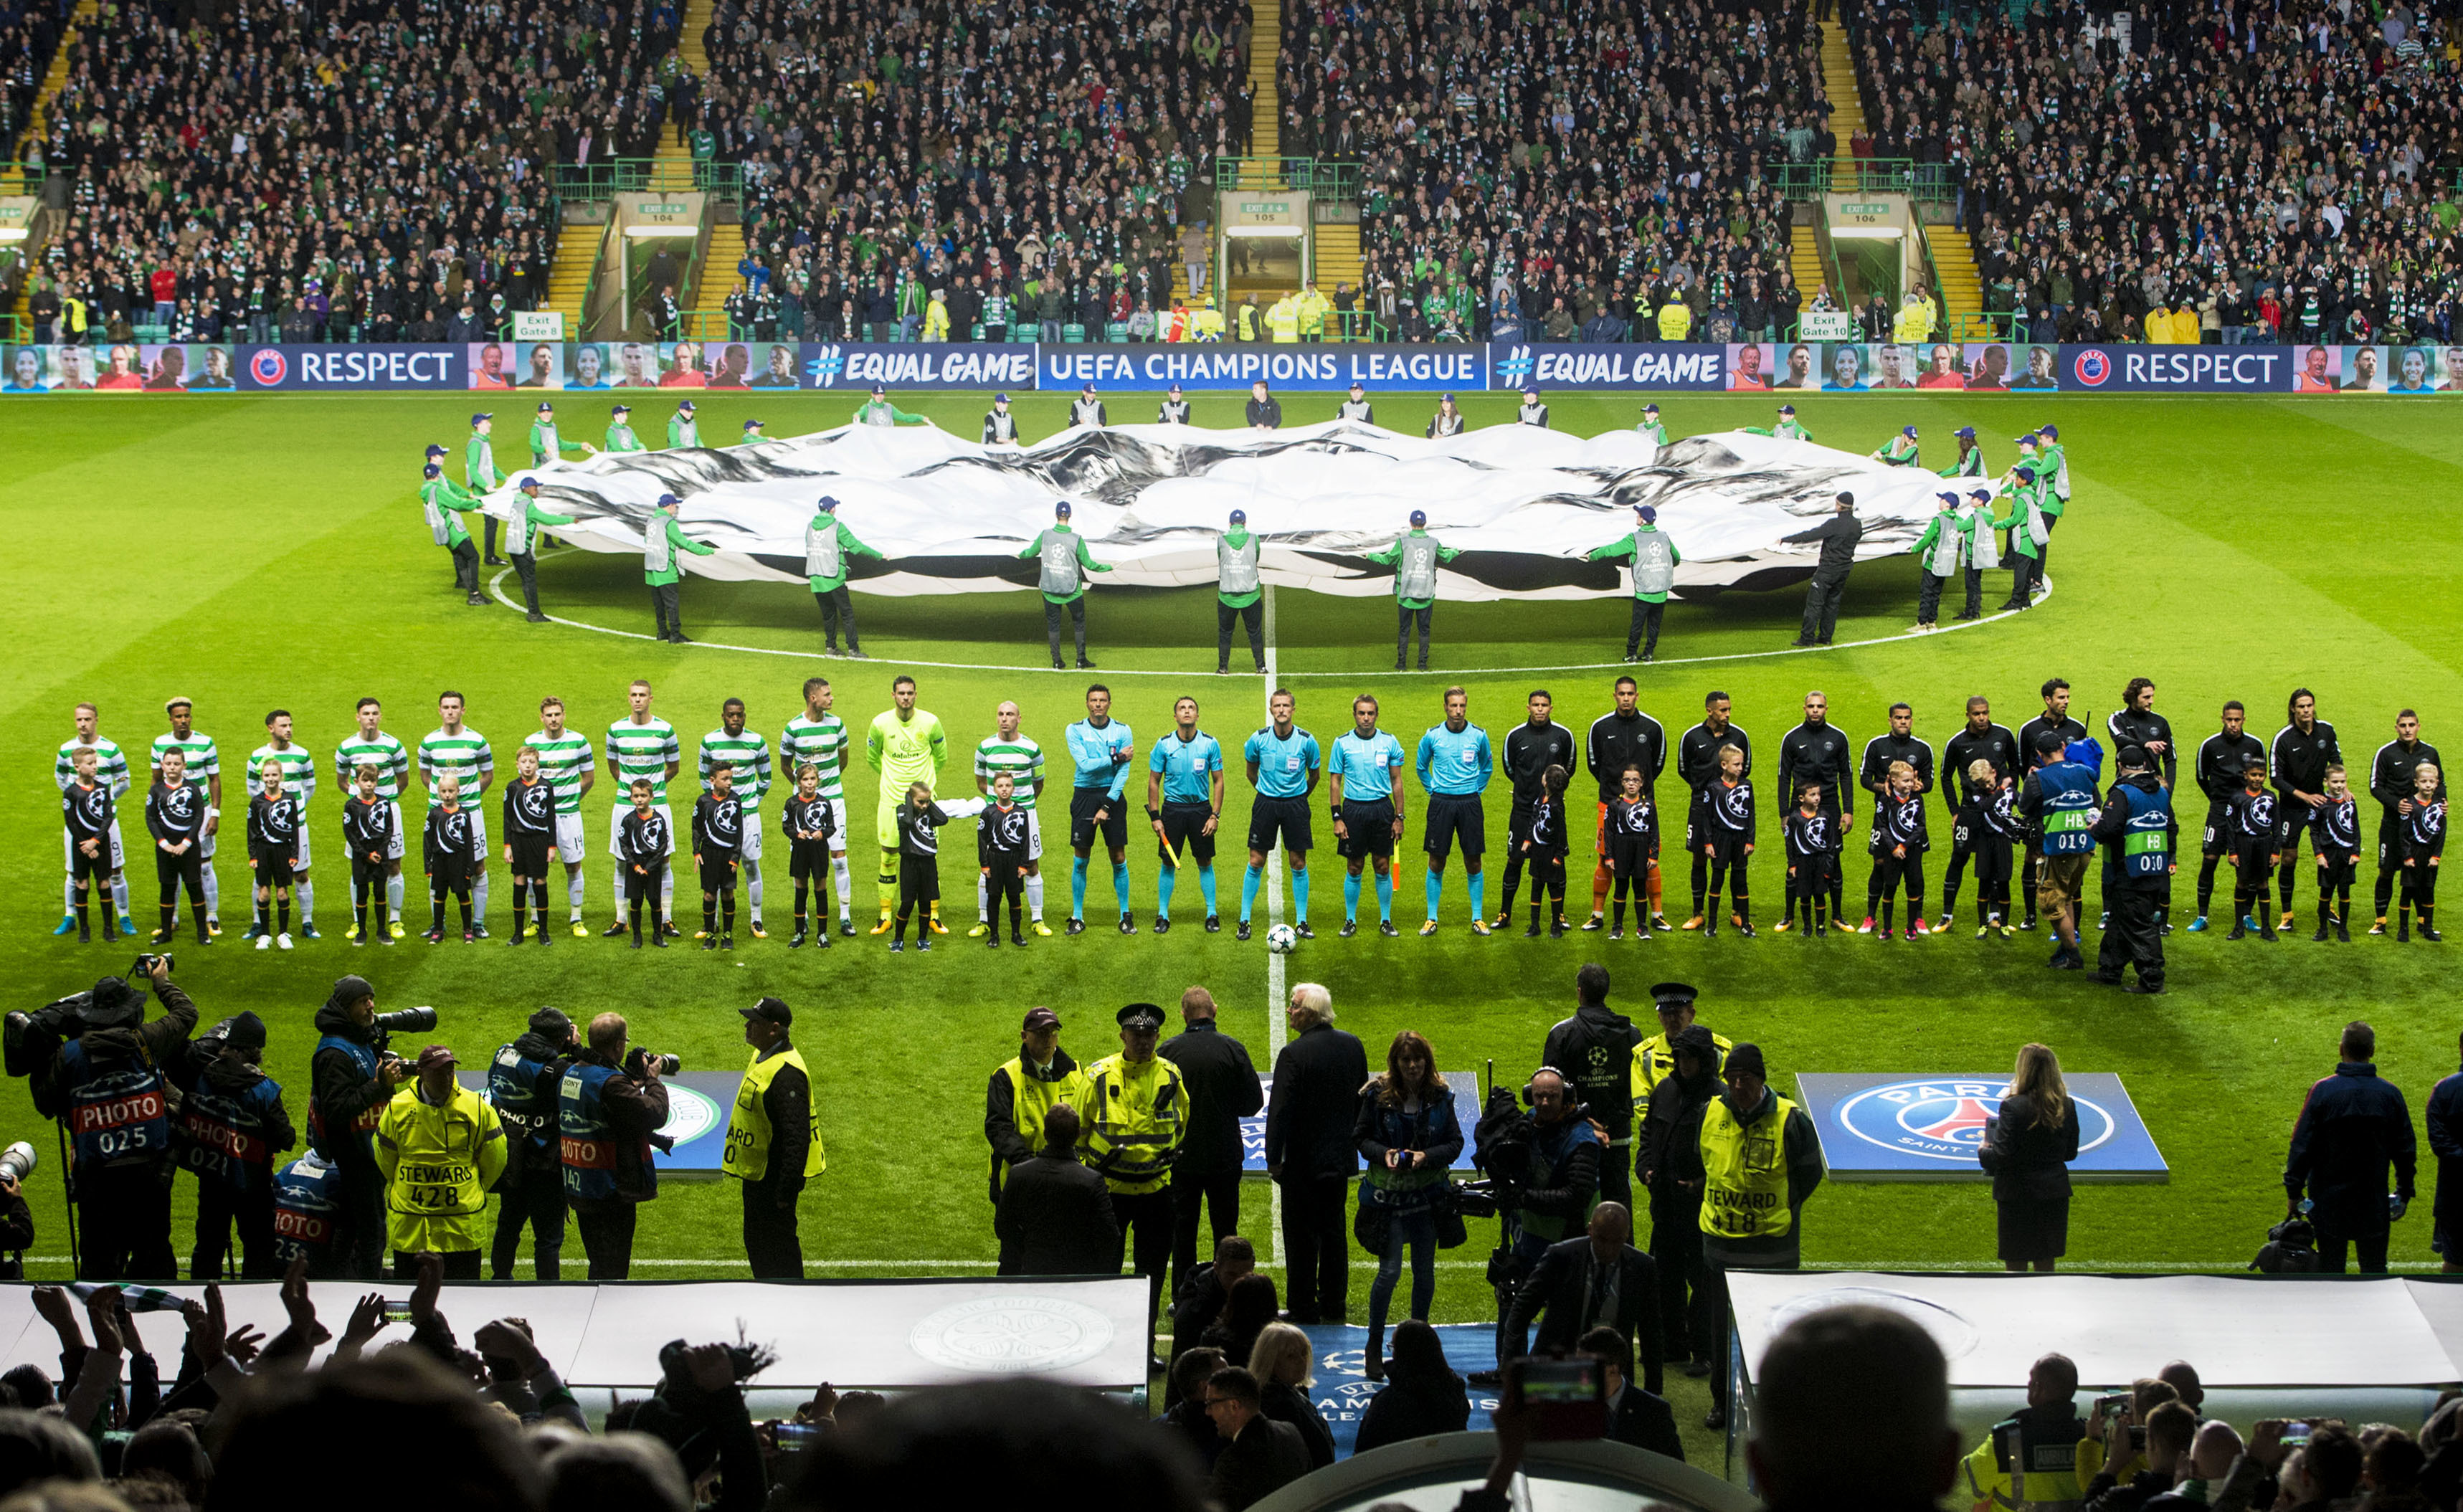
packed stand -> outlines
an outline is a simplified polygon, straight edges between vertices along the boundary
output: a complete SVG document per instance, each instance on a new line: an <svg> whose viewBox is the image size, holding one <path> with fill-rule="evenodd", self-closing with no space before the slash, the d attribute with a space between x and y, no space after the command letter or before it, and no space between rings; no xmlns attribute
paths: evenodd
<svg viewBox="0 0 2463 1512"><path fill-rule="evenodd" d="M294 5L248 0L210 30L163 4L109 6L79 36L42 149L50 170L75 179L66 228L48 245L31 306L39 339L126 341L137 324L163 327L172 341L470 340L495 335L544 291L558 223L551 165L652 151L678 75L675 5L553 0L511 11L425 4L406 13L361 0Z"/></svg>
<svg viewBox="0 0 2463 1512"><path fill-rule="evenodd" d="M0 0L0 148L13 148L31 122L32 109L64 31L68 7L57 0Z"/></svg>
<svg viewBox="0 0 2463 1512"><path fill-rule="evenodd" d="M1988 311L2021 313L2029 340L2369 343L2455 340L2455 299L2463 260L2449 202L2463 157L2462 17L2447 5L2242 4L2091 11L2074 4L2031 7L2019 25L1993 7L1979 30L1916 29L1903 6L1867 11L1852 32L1861 83L1876 109L1871 153L1949 162L1966 180L1962 215L1974 239Z"/></svg>
<svg viewBox="0 0 2463 1512"><path fill-rule="evenodd" d="M1762 164L1826 149L1828 136L1816 46L1800 9L1692 0L1680 10L1633 11L1589 0L1557 9L1481 4L1449 13L1387 2L1287 7L1280 81L1283 153L1362 163L1363 289L1333 292L1339 310L1364 310L1374 331L1399 339L1770 339L1786 332L1804 297L1788 273L1790 208Z"/></svg>
<svg viewBox="0 0 2463 1512"><path fill-rule="evenodd" d="M1247 6L1215 0L1193 6L1061 4L1014 12L912 0L895 7L723 0L704 39L711 66L697 148L744 165L746 255L735 293L778 336L832 340L970 339L978 325L995 341L1029 328L1053 342L1072 324L1100 340L1110 326L1150 339L1171 307L1173 263L1203 264L1216 157L1238 154L1248 139Z"/></svg>

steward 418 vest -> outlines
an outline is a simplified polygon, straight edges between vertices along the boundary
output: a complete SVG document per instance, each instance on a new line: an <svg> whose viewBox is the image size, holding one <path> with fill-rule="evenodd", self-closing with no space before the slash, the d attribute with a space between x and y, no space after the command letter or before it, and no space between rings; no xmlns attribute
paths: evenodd
<svg viewBox="0 0 2463 1512"><path fill-rule="evenodd" d="M1713 1098L1704 1112L1699 1150L1707 1176L1699 1226L1705 1234L1726 1239L1780 1238L1793 1228L1784 1149L1784 1130L1796 1105L1780 1096L1767 1115L1743 1125L1734 1118L1724 1098Z"/></svg>

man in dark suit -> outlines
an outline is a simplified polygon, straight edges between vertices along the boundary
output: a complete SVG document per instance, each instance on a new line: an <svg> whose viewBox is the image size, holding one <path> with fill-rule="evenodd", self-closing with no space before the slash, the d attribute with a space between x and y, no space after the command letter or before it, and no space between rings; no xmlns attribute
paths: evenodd
<svg viewBox="0 0 2463 1512"><path fill-rule="evenodd" d="M2347 1253L2355 1250L2361 1273L2386 1273L2390 1221L2401 1217L2415 1194L2416 1137L2401 1090L2376 1075L2374 1030L2357 1020L2343 1028L2336 1072L2313 1085L2295 1126L2283 1178L2289 1206L2296 1212L2304 1194L2313 1203L2309 1217L2316 1230L2321 1271L2343 1273ZM2395 1192L2387 1194L2390 1174Z"/></svg>
<svg viewBox="0 0 2463 1512"><path fill-rule="evenodd" d="M1651 1257L1631 1247L1630 1213L1620 1203L1602 1202L1593 1210L1585 1236L1550 1245L1517 1291L1506 1329L1508 1338L1520 1338L1535 1317L1538 1320L1536 1353L1568 1353L1592 1328L1608 1328L1638 1344L1644 1388L1656 1396L1663 1391L1663 1332L1656 1264Z"/></svg>
<svg viewBox="0 0 2463 1512"><path fill-rule="evenodd" d="M1359 1167L1353 1130L1361 1090L1368 1078L1364 1051L1357 1037L1335 1028L1330 993L1320 984L1301 983L1292 987L1286 1022L1293 1037L1276 1059L1266 1122L1266 1157L1270 1177L1283 1187L1282 1233L1288 1278L1285 1299L1293 1323L1341 1322L1345 1316L1348 1268L1345 1211L1349 1181Z"/></svg>
<svg viewBox="0 0 2463 1512"><path fill-rule="evenodd" d="M1255 1376L1243 1368L1224 1368L1208 1379L1204 1398L1205 1410L1226 1443L1209 1475L1209 1501L1228 1512L1239 1512L1311 1471L1308 1452L1297 1428L1262 1415L1260 1388Z"/></svg>
<svg viewBox="0 0 2463 1512"><path fill-rule="evenodd" d="M1606 1364L1609 1415L1606 1438L1681 1460L1686 1458L1670 1405L1662 1397L1633 1384L1629 1347L1624 1336L1612 1328L1601 1327L1588 1330L1579 1342L1580 1352L1600 1358Z"/></svg>
<svg viewBox="0 0 2463 1512"><path fill-rule="evenodd" d="M1024 1275L1095 1275L1117 1269L1120 1231L1103 1177L1079 1162L1074 1149L1079 1130L1079 1114L1068 1104L1055 1105L1044 1121L1045 1145L1037 1155L1011 1166L994 1222L1003 1261L999 1273Z"/></svg>
<svg viewBox="0 0 2463 1512"><path fill-rule="evenodd" d="M1180 1006L1186 1029L1159 1047L1158 1054L1179 1066L1189 1097L1186 1139L1173 1168L1174 1218L1171 1284L1175 1296L1195 1264L1201 1203L1207 1208L1215 1242L1238 1232L1243 1151L1239 1120L1260 1112L1265 1095L1246 1045L1217 1028L1215 1002L1204 987L1192 986L1184 993Z"/></svg>

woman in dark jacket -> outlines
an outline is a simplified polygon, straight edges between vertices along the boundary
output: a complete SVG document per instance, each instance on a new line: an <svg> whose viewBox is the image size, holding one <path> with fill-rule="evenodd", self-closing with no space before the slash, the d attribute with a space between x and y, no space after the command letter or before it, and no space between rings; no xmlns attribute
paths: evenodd
<svg viewBox="0 0 2463 1512"><path fill-rule="evenodd" d="M1428 1323L1414 1319L1400 1324L1395 1329L1388 1383L1368 1401L1357 1433L1355 1454L1412 1438L1462 1431L1467 1427L1471 1408L1464 1380L1448 1366L1438 1336Z"/></svg>
<svg viewBox="0 0 2463 1512"><path fill-rule="evenodd" d="M2019 1050L2010 1094L2000 1102L1998 1115L1988 1123L1978 1160L1992 1179L1997 1211L1998 1253L2009 1272L2054 1272L2056 1260L2064 1253L2071 1185L2067 1165L2079 1153L2078 1118L2054 1052L2045 1045L2030 1043Z"/></svg>
<svg viewBox="0 0 2463 1512"><path fill-rule="evenodd" d="M1426 1322L1433 1300L1437 1238L1435 1202L1464 1142L1451 1093L1434 1067L1432 1047L1421 1034L1405 1029L1390 1043L1386 1073L1370 1079L1361 1091L1353 1136L1368 1167L1360 1193L1362 1226L1372 1230L1382 1222L1385 1231L1382 1250L1371 1250L1381 1264L1370 1292L1369 1328L1363 1366L1367 1380L1384 1381L1384 1323L1407 1246L1413 1271L1410 1317Z"/></svg>
<svg viewBox="0 0 2463 1512"><path fill-rule="evenodd" d="M1333 1436L1305 1390L1311 1385L1314 1349L1307 1335L1295 1325L1277 1322L1262 1329L1248 1365L1261 1387L1260 1411L1271 1419L1288 1424L1297 1431L1308 1451L1311 1470L1321 1469L1335 1461Z"/></svg>
<svg viewBox="0 0 2463 1512"><path fill-rule="evenodd" d="M1248 1361L1264 1328L1277 1320L1280 1297L1273 1278L1253 1273L1233 1283L1220 1316L1200 1335L1200 1344L1222 1350L1227 1361Z"/></svg>

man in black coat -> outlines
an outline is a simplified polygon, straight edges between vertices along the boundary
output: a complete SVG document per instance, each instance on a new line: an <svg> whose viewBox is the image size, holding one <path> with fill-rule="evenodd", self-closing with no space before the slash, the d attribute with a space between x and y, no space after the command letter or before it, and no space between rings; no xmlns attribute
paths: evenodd
<svg viewBox="0 0 2463 1512"><path fill-rule="evenodd" d="M2283 1177L2289 1204L2296 1212L2304 1193L2309 1197L2321 1271L2342 1273L2348 1248L2357 1248L2360 1272L2385 1274L2390 1225L2414 1197L2416 1140L2402 1091L2378 1076L2374 1065L2375 1036L2370 1025L2356 1020L2343 1028L2335 1073L2313 1084L2295 1127ZM2396 1186L2390 1200L2387 1190L2390 1166Z"/></svg>
<svg viewBox="0 0 2463 1512"><path fill-rule="evenodd" d="M1781 538L1784 544L1820 544L1820 552L1809 585L1798 637L1790 644L1798 647L1831 643L1843 592L1864 528L1854 515L1854 498L1850 492L1837 494L1833 518L1808 529Z"/></svg>
<svg viewBox="0 0 2463 1512"><path fill-rule="evenodd" d="M1180 1068L1188 1095L1186 1140L1173 1167L1174 1218L1171 1284L1175 1296L1194 1265L1201 1203L1207 1209L1216 1244L1238 1231L1243 1148L1239 1122L1263 1108L1264 1091L1245 1043L1218 1030L1215 1002L1204 987L1191 986L1180 1000L1185 1030L1160 1046L1158 1053Z"/></svg>
<svg viewBox="0 0 2463 1512"><path fill-rule="evenodd" d="M1631 1247L1631 1217L1624 1204L1603 1201L1593 1210L1586 1234L1550 1246L1517 1291L1507 1328L1515 1338L1537 1318L1535 1353L1571 1351L1594 1328L1606 1328L1638 1346L1644 1388L1655 1395L1662 1393L1664 1350L1657 1266L1651 1257Z"/></svg>
<svg viewBox="0 0 2463 1512"><path fill-rule="evenodd" d="M2424 1120L2431 1152L2436 1160L2436 1185L2432 1211L2433 1232L2432 1244L2444 1261L2442 1268L2449 1273L2463 1272L2463 1069L2437 1082L2425 1108Z"/></svg>
<svg viewBox="0 0 2463 1512"><path fill-rule="evenodd" d="M1227 1444L1215 1461L1209 1478L1209 1500L1226 1512L1240 1512L1312 1470L1308 1453L1298 1429L1262 1415L1260 1387L1253 1374L1243 1368L1228 1367L1215 1372L1206 1383L1204 1408Z"/></svg>
<svg viewBox="0 0 2463 1512"><path fill-rule="evenodd" d="M1611 978L1604 966L1587 962L1577 971L1577 1014L1554 1025L1544 1042L1540 1062L1564 1073L1574 1086L1580 1112L1602 1127L1609 1146L1601 1162L1598 1190L1602 1200L1631 1206L1632 1058L1643 1037L1631 1020L1605 1005Z"/></svg>
<svg viewBox="0 0 2463 1512"><path fill-rule="evenodd" d="M1660 1393L1644 1390L1633 1382L1631 1352L1625 1337L1613 1328L1602 1326L1588 1329L1576 1344L1580 1352L1600 1358L1606 1366L1606 1383L1609 1405L1608 1427L1603 1437L1682 1461L1686 1458L1671 1407Z"/></svg>
<svg viewBox="0 0 2463 1512"><path fill-rule="evenodd" d="M338 1169L342 1201L334 1238L341 1275L371 1281L378 1279L386 1244L385 1184L375 1159L372 1138L378 1117L409 1072L403 1061L375 1048L376 992L367 980L352 974L339 979L313 1021L321 1037L312 1058L310 1146Z"/></svg>
<svg viewBox="0 0 2463 1512"><path fill-rule="evenodd" d="M1120 1231L1102 1177L1078 1161L1075 1147L1079 1130L1079 1116L1068 1104L1059 1104L1049 1110L1044 1122L1044 1146L1035 1156L1010 1167L995 1220L995 1233L1000 1244L1000 1275L1095 1275L1117 1269Z"/></svg>
<svg viewBox="0 0 2463 1512"><path fill-rule="evenodd" d="M170 1237L170 1197L173 1176L163 1065L182 1062L198 1016L193 1003L168 977L169 959L157 956L147 978L165 1013L148 1024L143 991L116 976L99 979L76 1017L84 1028L33 1070L31 1090L37 1112L61 1120L73 1138L77 1217L85 1231L77 1276L90 1281L177 1280L178 1266Z"/></svg>
<svg viewBox="0 0 2463 1512"><path fill-rule="evenodd" d="M1349 1181L1359 1167L1353 1131L1361 1089L1368 1079L1364 1050L1359 1039L1333 1026L1334 1011L1328 989L1315 983L1292 987L1286 1020L1293 1036L1275 1062L1266 1124L1266 1158L1270 1177L1283 1187L1282 1234L1288 1279L1284 1300L1293 1322L1342 1321L1346 1310L1348 1271L1345 1211Z"/></svg>

